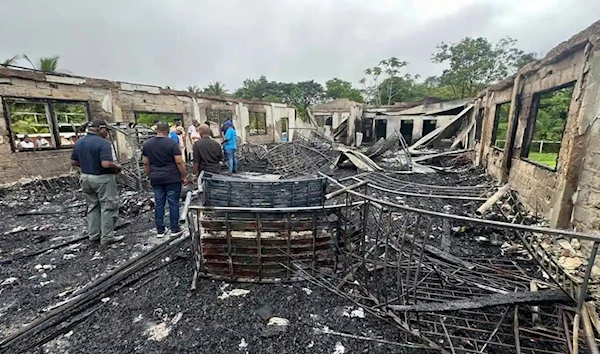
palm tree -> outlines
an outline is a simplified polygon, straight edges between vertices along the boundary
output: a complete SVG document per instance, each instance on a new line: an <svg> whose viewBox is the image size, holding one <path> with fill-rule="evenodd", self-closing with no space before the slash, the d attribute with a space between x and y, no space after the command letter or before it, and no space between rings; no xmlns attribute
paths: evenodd
<svg viewBox="0 0 600 354"><path fill-rule="evenodd" d="M188 92L194 94L192 95L197 95L203 92L202 91L198 86L188 86L187 89Z"/></svg>
<svg viewBox="0 0 600 354"><path fill-rule="evenodd" d="M44 57L40 58L37 66L31 61L27 55L23 55L23 58L27 60L31 65L33 69L45 72L56 72L58 69L58 61L59 57L58 56L50 57Z"/></svg>
<svg viewBox="0 0 600 354"><path fill-rule="evenodd" d="M13 57L6 60L2 62L1 66L5 66L4 67L15 65L18 60L22 58L18 55L13 56Z"/></svg>
<svg viewBox="0 0 600 354"><path fill-rule="evenodd" d="M224 84L218 81L214 82L210 82L208 86L204 89L204 93L208 95L217 96L223 96L227 94L227 90L225 88Z"/></svg>

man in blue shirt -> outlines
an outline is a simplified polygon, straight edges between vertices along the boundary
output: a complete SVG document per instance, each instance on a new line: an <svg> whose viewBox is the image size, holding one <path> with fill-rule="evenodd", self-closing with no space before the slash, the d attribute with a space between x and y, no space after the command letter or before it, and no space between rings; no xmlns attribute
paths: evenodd
<svg viewBox="0 0 600 354"><path fill-rule="evenodd" d="M179 144L179 137L175 129L170 129L170 132L168 134L169 138L170 138L178 144Z"/></svg>
<svg viewBox="0 0 600 354"><path fill-rule="evenodd" d="M169 209L170 232L173 237L181 234L182 230L179 225L180 207L179 202L183 184L186 184L186 178L187 174L181 151L179 144L169 138L169 124L162 122L157 124L156 131L157 135L149 140L144 144L142 152L145 172L150 176L150 180L154 191L155 199L155 223L158 237L164 236L166 231L164 222L165 212L165 205L168 199Z"/></svg>
<svg viewBox="0 0 600 354"><path fill-rule="evenodd" d="M237 172L237 159L236 155L237 143L237 135L232 123L229 119L224 124L224 134L223 147L228 168L229 173L233 173Z"/></svg>
<svg viewBox="0 0 600 354"><path fill-rule="evenodd" d="M87 218L89 239L93 241L100 241L103 246L120 241L124 237L114 237L114 230L118 215L120 205L115 175L121 171L121 166L114 161L112 147L110 143L105 139L108 134L107 124L104 120L96 119L88 124L87 135L77 141L71 155L71 164L81 169L80 183L86 198L87 208Z"/></svg>

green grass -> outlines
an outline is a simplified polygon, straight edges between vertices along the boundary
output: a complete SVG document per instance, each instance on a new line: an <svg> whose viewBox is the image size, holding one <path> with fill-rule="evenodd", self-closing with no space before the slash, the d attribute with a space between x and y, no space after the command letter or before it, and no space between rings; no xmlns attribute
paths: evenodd
<svg viewBox="0 0 600 354"><path fill-rule="evenodd" d="M557 161L558 154L556 153L542 153L530 152L528 158L530 160L549 167L555 170Z"/></svg>

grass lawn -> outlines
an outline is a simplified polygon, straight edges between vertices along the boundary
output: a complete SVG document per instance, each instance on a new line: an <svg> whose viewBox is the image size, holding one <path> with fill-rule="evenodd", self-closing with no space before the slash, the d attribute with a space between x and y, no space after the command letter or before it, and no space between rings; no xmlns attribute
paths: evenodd
<svg viewBox="0 0 600 354"><path fill-rule="evenodd" d="M556 153L542 153L530 152L528 158L529 160L534 161L540 164L542 164L554 169L556 166L558 154Z"/></svg>

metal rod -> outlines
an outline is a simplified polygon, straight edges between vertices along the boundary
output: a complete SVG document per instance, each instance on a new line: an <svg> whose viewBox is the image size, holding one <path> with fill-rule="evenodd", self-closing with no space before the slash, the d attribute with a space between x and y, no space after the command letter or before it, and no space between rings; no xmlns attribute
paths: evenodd
<svg viewBox="0 0 600 354"><path fill-rule="evenodd" d="M480 219L456 215L421 209L393 203L368 196L349 189L348 193L353 194L359 197L381 205L400 210L438 217L480 225L495 226L508 229L522 231L537 232L552 235L557 235L569 238L579 238L585 240L597 241L600 242L600 236L593 234L589 234L559 229L553 229L542 227L509 223L491 220ZM323 176L333 181L337 182L336 180L324 174L319 172Z"/></svg>
<svg viewBox="0 0 600 354"><path fill-rule="evenodd" d="M332 205L319 206L299 207L286 207L274 209L273 208L257 207L218 207L199 205L190 205L189 209L192 210L213 211L230 212L247 212L252 213L261 212L276 213L301 212L305 211L341 209L346 208L346 204L334 204ZM360 201L354 202L349 206L359 206L365 203L364 201Z"/></svg>
<svg viewBox="0 0 600 354"><path fill-rule="evenodd" d="M192 192L190 191L188 191L186 195L186 197L183 208L180 214L179 223L181 224L185 224L188 210L190 205L192 196Z"/></svg>
<svg viewBox="0 0 600 354"><path fill-rule="evenodd" d="M366 180L340 189L326 195L325 194L325 199L328 200L346 192L349 190L357 188L369 183L369 182L370 181Z"/></svg>
<svg viewBox="0 0 600 354"><path fill-rule="evenodd" d="M406 196L409 196L423 198L451 199L456 200L484 201L488 200L486 198L477 197L454 195L449 195L427 194L422 194L418 193L406 192L384 188L372 183L368 183L370 187L388 193Z"/></svg>
<svg viewBox="0 0 600 354"><path fill-rule="evenodd" d="M441 323L443 329L446 336L452 353L455 354L456 354L453 344L446 327L444 323L444 320L446 319L440 319L440 323Z"/></svg>
<svg viewBox="0 0 600 354"><path fill-rule="evenodd" d="M516 354L521 354L520 338L519 323L518 311L519 307L520 306L516 305L514 310L513 323L513 330L514 334L515 346Z"/></svg>
<svg viewBox="0 0 600 354"><path fill-rule="evenodd" d="M490 335L488 339L485 343L480 349L480 353L484 353L485 349L487 346L492 340L500 328L500 327L507 315L510 309L510 306L506 307L506 308L502 317Z"/></svg>

